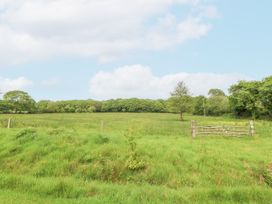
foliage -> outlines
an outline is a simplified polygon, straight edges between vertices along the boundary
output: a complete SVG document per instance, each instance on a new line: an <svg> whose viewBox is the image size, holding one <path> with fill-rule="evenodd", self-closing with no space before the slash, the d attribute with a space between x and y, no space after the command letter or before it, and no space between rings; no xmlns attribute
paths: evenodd
<svg viewBox="0 0 272 204"><path fill-rule="evenodd" d="M260 99L265 110L265 111L270 118L272 118L272 76L265 78L261 83L259 90Z"/></svg>
<svg viewBox="0 0 272 204"><path fill-rule="evenodd" d="M53 102L49 100L42 100L38 102L37 105L37 109L38 113L52 113L57 112L57 108L56 103Z"/></svg>
<svg viewBox="0 0 272 204"><path fill-rule="evenodd" d="M215 116L219 116L230 112L229 100L228 98L222 90L218 89L211 89L209 92L209 96L207 100L206 105L207 115Z"/></svg>
<svg viewBox="0 0 272 204"><path fill-rule="evenodd" d="M7 101L1 100L0 101L0 113L12 113L14 108L14 104Z"/></svg>
<svg viewBox="0 0 272 204"><path fill-rule="evenodd" d="M175 112L179 112L180 114L180 119L183 120L183 114L187 112L190 112L192 108L192 98L189 94L189 90L185 84L184 82L179 82L174 90L171 94L171 96L169 99L169 103L172 111Z"/></svg>
<svg viewBox="0 0 272 204"><path fill-rule="evenodd" d="M214 97L209 97L207 101L207 115L216 116L224 115L225 114L230 112L229 102L228 97L224 96L212 96Z"/></svg>
<svg viewBox="0 0 272 204"><path fill-rule="evenodd" d="M199 115L218 116L223 115L227 113L230 113L230 109L229 100L228 98L222 90L218 89L212 89L208 91L209 97L207 98L203 96L200 96L194 97L194 107L193 114L195 115Z"/></svg>
<svg viewBox="0 0 272 204"><path fill-rule="evenodd" d="M251 116L252 118L256 118L260 116L263 110L263 106L260 100L260 91L259 89L261 85L261 83L257 81L252 81L248 82L244 81L240 81L239 83L230 87L230 105L232 109L237 116Z"/></svg>
<svg viewBox="0 0 272 204"><path fill-rule="evenodd" d="M55 102L46 100L42 100L37 103L38 112L41 113L73 113L100 112L101 107L101 103L97 101L91 100L73 100L61 101L57 101Z"/></svg>
<svg viewBox="0 0 272 204"><path fill-rule="evenodd" d="M8 112L13 111L11 112L18 113L34 113L36 110L35 102L28 94L28 93L21 91L19 91L15 90L17 91L12 91L5 93L3 97L4 101L4 103L6 103L10 104L10 106ZM13 110L10 110L11 106ZM6 110L8 109L6 108L5 108Z"/></svg>
<svg viewBox="0 0 272 204"><path fill-rule="evenodd" d="M210 97L219 96L226 96L224 92L225 91L223 91L220 89L210 89L208 93L208 94Z"/></svg>
<svg viewBox="0 0 272 204"><path fill-rule="evenodd" d="M2 101L0 99L0 113L77 113L111 112L126 112L137 113L141 112L160 113L170 113L168 112L180 113L180 119L183 120L184 113L192 113L195 115L199 115L218 116L231 113L235 116L242 117L262 118L271 119L272 117L272 75L260 81L241 81L238 83L231 86L229 90L230 95L228 96L221 90L216 88L209 90L207 99L205 96L197 96L193 97L190 95L188 87L183 82L179 82L169 98L165 100L161 99L157 100L132 98L128 99L113 99L104 101L88 100L74 100L58 101L42 100L36 103L27 92L19 91L11 91L5 94Z"/></svg>
<svg viewBox="0 0 272 204"><path fill-rule="evenodd" d="M66 113L66 112L70 113L105 112L167 112L166 106L164 100L158 100L142 99L133 98L129 99L120 99L103 101L85 100L60 101L53 102L53 101L42 100L37 103L38 112L41 113Z"/></svg>
<svg viewBox="0 0 272 204"><path fill-rule="evenodd" d="M164 112L168 111L166 109L165 102L162 100L139 99L136 98L133 98L129 99L122 99L110 100L102 102L102 106L101 111L104 112Z"/></svg>
<svg viewBox="0 0 272 204"><path fill-rule="evenodd" d="M207 114L206 109L207 98L204 96L196 96L198 97L194 97L193 100L194 107L193 110L193 114L196 115L205 115Z"/></svg>
<svg viewBox="0 0 272 204"><path fill-rule="evenodd" d="M127 164L126 164L128 169L131 170L135 171L136 170L140 170L146 168L146 163L142 160L140 159L138 154L136 150L137 144L135 140L135 138L132 134L132 129L129 129L125 134L126 139L129 146L129 159L127 160Z"/></svg>

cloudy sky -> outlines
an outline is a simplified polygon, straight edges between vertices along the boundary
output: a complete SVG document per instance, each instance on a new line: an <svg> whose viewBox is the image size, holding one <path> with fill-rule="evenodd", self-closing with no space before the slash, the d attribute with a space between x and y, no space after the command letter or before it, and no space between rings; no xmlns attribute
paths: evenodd
<svg viewBox="0 0 272 204"><path fill-rule="evenodd" d="M230 85L240 80L260 79L272 74L272 38L271 13L272 1L268 0L160 0L136 0L132 1L124 0L0 0L0 91L4 92L16 89L28 91L36 100L45 99L59 100L64 99L104 99L124 97L157 98L167 98L170 92L178 81L185 81L194 95L206 94L209 89L215 87L227 90Z"/></svg>

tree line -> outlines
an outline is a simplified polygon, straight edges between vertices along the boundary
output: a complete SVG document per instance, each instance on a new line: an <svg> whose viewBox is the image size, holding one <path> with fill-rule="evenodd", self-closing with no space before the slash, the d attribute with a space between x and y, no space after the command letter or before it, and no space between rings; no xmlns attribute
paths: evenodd
<svg viewBox="0 0 272 204"><path fill-rule="evenodd" d="M166 101L164 100L138 99L139 98L123 99L114 99L104 101L90 100L73 100L57 101L43 100L36 102L34 100L28 93L21 91L10 91L5 94L0 102L0 113L20 114L27 113L81 113L104 112L163 112L167 112Z"/></svg>
<svg viewBox="0 0 272 204"><path fill-rule="evenodd" d="M169 99L163 100L140 99L136 98L126 99L115 99L103 101L91 100L75 100L57 101L43 100L36 102L28 93L21 91L12 91L5 93L2 100L0 100L0 113L14 113L18 114L29 113L81 113L104 112L156 112L160 113L171 112L180 113L181 121L183 118L183 113L188 112L197 115L214 116L218 116L227 114L239 117L266 118L272 118L272 75L260 81L241 81L233 85L229 89L229 93L228 97L221 89L212 89L208 92L208 96L191 96L189 89L184 82L179 82L173 92L172 91Z"/></svg>
<svg viewBox="0 0 272 204"><path fill-rule="evenodd" d="M226 95L222 90L218 89L211 89L208 94L208 97L203 96L191 97L188 89L183 82L179 82L174 90L171 94L169 101L173 110L180 113L181 120L183 120L183 116L182 116L184 112L190 112L196 115L205 115L218 116L226 114L230 114L237 117L250 117L254 119L259 118L263 118L272 119L272 75L260 81L241 81L236 84L232 85L229 89L229 96Z"/></svg>

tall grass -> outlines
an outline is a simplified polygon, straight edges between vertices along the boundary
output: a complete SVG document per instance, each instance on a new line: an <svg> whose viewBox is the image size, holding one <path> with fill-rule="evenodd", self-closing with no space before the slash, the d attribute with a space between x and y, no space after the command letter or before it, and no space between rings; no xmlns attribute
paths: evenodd
<svg viewBox="0 0 272 204"><path fill-rule="evenodd" d="M93 114L54 114L32 115L0 115L0 166L0 202L9 203L16 203L16 197L21 198L22 203L30 203L35 199L39 203L180 203L266 203L272 199L272 191L269 183L271 178L270 164L272 163L272 122L262 121L256 121L257 135L253 137L236 138L232 137L200 137L193 140L190 131L190 121L195 120L203 124L219 123L226 124L245 124L249 121L226 118L202 117L187 116L185 122L180 122L177 115L171 114L97 113ZM5 123L8 117L12 117L12 129L6 129ZM104 123L103 133L101 130L101 119Z"/></svg>

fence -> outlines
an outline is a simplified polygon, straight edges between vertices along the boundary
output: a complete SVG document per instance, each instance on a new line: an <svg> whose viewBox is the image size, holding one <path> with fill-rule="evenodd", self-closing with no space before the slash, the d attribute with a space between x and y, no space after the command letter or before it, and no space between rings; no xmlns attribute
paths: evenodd
<svg viewBox="0 0 272 204"><path fill-rule="evenodd" d="M84 117L82 119L78 120L76 116L75 118L69 116L69 114L65 115L57 114L46 115L48 114L41 115L41 114L26 115L20 114L22 115L15 115L15 114L10 116L0 115L0 128L40 128L44 127L49 128L70 127L76 127L80 126L89 127L96 126L99 121L97 121Z"/></svg>
<svg viewBox="0 0 272 204"><path fill-rule="evenodd" d="M11 128L12 122L11 118L6 118L8 119L0 119L0 127L4 127Z"/></svg>
<svg viewBox="0 0 272 204"><path fill-rule="evenodd" d="M216 136L220 135L225 136L234 136L238 137L245 136L254 136L255 132L255 128L254 123L253 121L249 121L248 125L243 125L245 126L239 125L241 126L235 125L214 125L198 126L196 121L192 121L191 130L192 128L192 137L195 138L198 136L205 136L212 135Z"/></svg>
<svg viewBox="0 0 272 204"><path fill-rule="evenodd" d="M9 128L7 129L14 128L29 127L33 127L37 126L35 122L33 122L33 119L29 120L25 120L20 118L13 117L11 118L1 118L0 121L0 128Z"/></svg>

